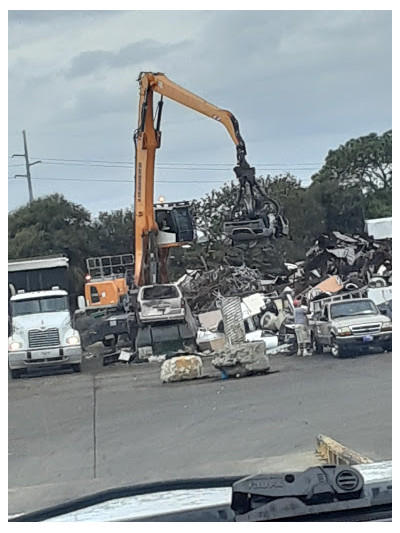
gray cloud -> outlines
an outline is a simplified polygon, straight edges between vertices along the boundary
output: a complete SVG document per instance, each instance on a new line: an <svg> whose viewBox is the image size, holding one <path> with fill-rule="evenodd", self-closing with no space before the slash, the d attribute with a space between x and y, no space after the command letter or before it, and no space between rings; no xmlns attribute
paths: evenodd
<svg viewBox="0 0 400 533"><path fill-rule="evenodd" d="M15 24L33 24L50 23L54 21L58 23L61 19L69 23L72 21L85 20L94 20L102 17L107 18L115 14L119 14L121 11L83 10L85 11L73 10L8 10L8 20L10 25Z"/></svg>
<svg viewBox="0 0 400 533"><path fill-rule="evenodd" d="M322 162L328 151L351 138L373 132L382 133L391 127L392 43L390 11L225 11L123 12L54 12L42 16L36 12L15 12L9 21L9 140L10 154L21 151L21 129L27 129L31 158L54 157L91 160L132 161L132 133L137 124L138 86L136 79L141 70L161 71L178 84L236 115L246 142L250 163L271 162ZM166 99L162 123L163 136L156 162L217 163L235 164L235 151L231 139L221 125ZM71 167L67 165L56 167L38 165L33 168L34 178L79 178L83 181L36 181L34 190L41 194L58 190L94 211L124 207L132 202L133 169ZM171 180L171 184L157 184L156 195L164 192L171 201L200 196L213 187L205 181L232 176L232 172L210 172L158 169L156 178ZM19 188L13 183L10 187L10 209L26 200L26 183ZM92 178L127 179L124 183L90 182ZM175 184L174 180L186 180L191 183ZM90 21L90 39L85 36Z"/></svg>
<svg viewBox="0 0 400 533"><path fill-rule="evenodd" d="M141 41L129 44L121 49L117 52L112 52L99 50L91 51L85 51L72 59L70 68L65 73L66 78L72 78L89 75L103 68L116 69L134 65L140 62L144 62L155 59L154 57L161 58L167 55L184 48L189 44L188 40L170 44L164 44L151 39L146 39Z"/></svg>

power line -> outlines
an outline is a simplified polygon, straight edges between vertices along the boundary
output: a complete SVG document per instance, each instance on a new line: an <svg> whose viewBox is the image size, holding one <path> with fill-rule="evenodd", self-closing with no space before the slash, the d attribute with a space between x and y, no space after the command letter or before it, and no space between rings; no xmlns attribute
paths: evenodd
<svg viewBox="0 0 400 533"><path fill-rule="evenodd" d="M165 164L156 164L155 167L160 170L189 171L211 172L232 171L232 165L225 167L203 167L193 165L189 166L173 166ZM134 165L124 165L120 164L116 165L108 164L86 163L74 163L54 162L48 163L44 162L45 165L72 166L111 168L132 169ZM312 171L317 169L320 167L283 167L285 166L275 168L256 165L257 170L263 171L282 171L280 172L290 171L294 172L299 171Z"/></svg>
<svg viewBox="0 0 400 533"><path fill-rule="evenodd" d="M126 179L127 180L121 179L105 179L91 178L87 179L79 178L42 178L38 177L32 179L36 180L53 181L80 181L80 182L84 181L89 183L92 182L123 182L134 183L134 181ZM155 183L188 183L192 184L199 183L222 183L227 180L206 180L199 182L195 182L191 180L157 180L156 178ZM13 180L13 178L9 176L8 180Z"/></svg>
<svg viewBox="0 0 400 533"><path fill-rule="evenodd" d="M81 159L57 158L43 158L42 156L41 160L54 162L65 163L73 162L76 163L97 163L123 165L129 165L130 167L134 164L133 161L122 161ZM233 163L197 163L175 162L161 162L157 165L180 166L225 166L231 168ZM313 162L313 163L302 162L298 163L290 162L291 163L283 162L268 163L259 163L254 166L283 166L287 167L304 166L320 166L320 163Z"/></svg>
<svg viewBox="0 0 400 533"><path fill-rule="evenodd" d="M115 164L132 164L132 161L93 160L89 159L77 159L55 158L42 158L42 160L51 161L62 161L67 162L71 161L78 162L108 163ZM164 162L159 164L178 165L194 165L199 166L206 165L210 165L217 166L215 165L231 166L231 163L196 163L174 162ZM271 163L258 163L258 165L285 165L289 166L306 165L311 165L315 166L321 164L316 162L310 163L303 162L299 163L292 163L294 162L286 163L279 162L279 163L273 162L275 163L269 162Z"/></svg>
<svg viewBox="0 0 400 533"><path fill-rule="evenodd" d="M134 181L130 179L110 179L88 178L43 178L37 177L31 179L35 180L52 181L84 181L88 183L93 182L98 182L117 183L122 182L134 184ZM155 179L155 183L188 183L192 184L213 183L226 183L228 180L204 180L200 181L186 180L161 180ZM14 180L14 177L8 177L8 180ZM231 181L236 179L232 177ZM303 181L309 181L308 180L300 180Z"/></svg>

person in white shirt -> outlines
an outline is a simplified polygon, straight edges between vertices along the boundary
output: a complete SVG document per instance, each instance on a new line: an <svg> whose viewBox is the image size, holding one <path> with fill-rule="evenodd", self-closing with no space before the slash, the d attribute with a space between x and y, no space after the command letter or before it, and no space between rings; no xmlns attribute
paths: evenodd
<svg viewBox="0 0 400 533"><path fill-rule="evenodd" d="M302 305L300 300L294 300L294 307L295 305L294 314L295 332L297 341L298 349L297 354L303 356L311 355L311 340L310 331L307 314L307 307Z"/></svg>

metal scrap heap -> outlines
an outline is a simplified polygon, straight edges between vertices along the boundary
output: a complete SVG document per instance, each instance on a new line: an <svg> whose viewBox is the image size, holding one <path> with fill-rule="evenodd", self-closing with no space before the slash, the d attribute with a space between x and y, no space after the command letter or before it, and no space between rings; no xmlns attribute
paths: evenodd
<svg viewBox="0 0 400 533"><path fill-rule="evenodd" d="M195 313L206 312L220 307L220 304L223 297L234 296L243 296L262 291L262 277L260 273L257 269L252 269L245 266L236 267L230 266L222 266L218 268L206 271L190 271L179 284L186 298L191 309Z"/></svg>
<svg viewBox="0 0 400 533"><path fill-rule="evenodd" d="M325 234L319 237L313 246L306 253L306 260L304 264L304 272L310 285L322 280L329 276L339 275L344 283L353 283L357 288L368 284L372 278L381 277L387 284L391 284L392 260L392 239L384 239L377 241L372 237L365 238L358 235L351 236L334 231L330 234Z"/></svg>
<svg viewBox="0 0 400 533"><path fill-rule="evenodd" d="M242 297L259 292L266 294L280 294L288 286L292 287L296 295L305 294L325 280L337 275L339 284L349 290L365 286L381 286L392 285L392 238L376 240L372 237L356 235L349 235L334 231L319 237L305 255L305 260L294 263L285 263L285 268L279 276L262 275L259 270L247 267L221 266L215 269L190 271L178 282L193 312L197 314L210 311L219 308L223 297L238 296Z"/></svg>

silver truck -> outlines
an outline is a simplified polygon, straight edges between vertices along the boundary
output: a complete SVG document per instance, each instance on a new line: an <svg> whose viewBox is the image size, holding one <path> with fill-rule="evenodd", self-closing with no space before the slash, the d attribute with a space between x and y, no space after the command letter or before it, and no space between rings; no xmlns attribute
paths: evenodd
<svg viewBox="0 0 400 533"><path fill-rule="evenodd" d="M377 347L391 352L392 346L392 323L389 317L381 314L375 303L370 298L332 299L328 298L326 302L321 301L320 307L312 314L310 322L313 351L317 353L322 353L324 347L329 347L333 357L341 357L350 352L364 351L369 347Z"/></svg>
<svg viewBox="0 0 400 533"><path fill-rule="evenodd" d="M72 324L67 292L55 287L51 290L28 292L20 291L10 299L12 325L8 348L8 360L9 368L12 379L18 378L29 369L68 365L76 372L81 372L82 350L79 332L74 329Z"/></svg>

